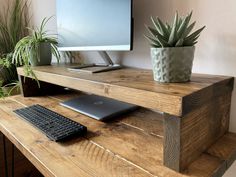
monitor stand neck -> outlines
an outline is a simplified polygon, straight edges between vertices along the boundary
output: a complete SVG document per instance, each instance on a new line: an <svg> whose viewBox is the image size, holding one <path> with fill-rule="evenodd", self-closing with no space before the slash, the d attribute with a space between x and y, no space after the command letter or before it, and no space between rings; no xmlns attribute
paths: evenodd
<svg viewBox="0 0 236 177"><path fill-rule="evenodd" d="M107 53L108 52L102 51L100 51L98 52L100 56L101 56L105 63L106 64L89 64L76 67L73 67L67 68L71 71L88 72L91 73L98 73L110 71L119 69L123 68L122 66L118 64L114 64L111 58L110 57Z"/></svg>
<svg viewBox="0 0 236 177"><path fill-rule="evenodd" d="M106 54L108 53L104 51L100 51L98 52L100 56L101 56L105 63L106 64L109 66L110 64L111 66L114 65L113 61L112 60L108 54Z"/></svg>

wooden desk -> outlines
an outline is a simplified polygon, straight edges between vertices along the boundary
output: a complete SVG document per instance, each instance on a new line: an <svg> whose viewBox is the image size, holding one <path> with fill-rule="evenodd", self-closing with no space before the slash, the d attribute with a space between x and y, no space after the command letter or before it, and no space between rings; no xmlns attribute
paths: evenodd
<svg viewBox="0 0 236 177"><path fill-rule="evenodd" d="M131 114L106 123L97 121L63 107L58 104L59 102L76 96L81 93L70 93L61 95L25 98L21 96L14 96L0 101L0 130L39 170L44 176L71 177L96 177L125 176L151 177L155 176L162 177L209 177L211 176L218 177L222 175L235 159L236 155L236 135L232 133L227 133L202 154L184 170L182 174L173 171L163 166L163 120L161 116L153 116L157 113L143 108ZM88 127L88 134L84 137L74 139L65 143L56 143L49 140L43 134L28 123L15 116L12 110L35 104L37 103L68 117L83 124Z"/></svg>
<svg viewBox="0 0 236 177"><path fill-rule="evenodd" d="M76 73L70 72L63 66L55 66L34 67L34 71L37 77L41 82L41 87L39 90L36 83L27 77L23 83L24 72L22 68L18 68L19 77L22 82L22 93L26 97L24 102L29 103L32 98L28 96L42 95L50 91L54 92L58 89L57 85L108 97L142 106L142 110L122 119L118 122L102 123L73 112L67 111L65 116L79 116L77 120L89 127L90 133L86 138L76 143L72 142L69 146L52 143L48 143L48 148L56 149L55 153L65 152L75 154L69 158L75 160L81 170L93 176L97 174L106 175L123 176L123 171L127 176L144 175L151 174L159 176L168 176L181 175L166 168L167 167L186 174L203 173L203 176L215 174L220 176L231 164L235 158L235 149L234 134L228 133L230 108L234 79L230 77L194 74L190 83L174 84L159 84L153 80L151 70L132 69L128 68L111 72L92 75L87 73ZM232 147L226 156L221 157L222 153L211 149L212 145L220 141L225 141L230 139L229 144L231 143ZM77 149L90 148L96 151L95 155L89 152L89 157L83 157L82 152L70 150L70 146ZM113 164L107 155L107 162L112 165L105 167L106 163L99 159L100 154L102 159L108 153L113 155L117 165ZM51 100L43 97L40 102L47 104ZM89 163L93 158L99 164ZM102 171L96 170L96 165L100 166ZM59 107L55 109L59 112L64 108ZM85 158L78 162L78 156ZM34 100L30 104L39 102L40 100ZM102 148L106 152L101 152L98 147ZM219 150L227 148L226 144ZM161 114L153 110L164 112ZM206 163L210 165L215 164L209 168ZM18 103L25 105L24 103L18 101ZM209 169L210 173L204 173ZM93 141L91 145L86 144ZM120 175L119 171L122 171L122 175ZM119 170L125 167L125 170ZM122 164L127 161L126 165ZM45 160L44 164L48 164ZM216 149L219 147L215 145Z"/></svg>

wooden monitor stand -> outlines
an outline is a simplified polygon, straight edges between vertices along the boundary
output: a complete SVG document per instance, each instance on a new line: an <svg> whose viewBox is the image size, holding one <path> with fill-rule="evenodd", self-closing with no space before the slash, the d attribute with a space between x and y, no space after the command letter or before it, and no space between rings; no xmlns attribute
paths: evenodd
<svg viewBox="0 0 236 177"><path fill-rule="evenodd" d="M72 170L75 164L83 175L85 172L89 176L105 176L109 174L116 176L163 176L179 177L183 175L200 177L215 176L222 176L234 161L236 157L236 135L228 132L231 101L231 97L234 81L233 77L193 74L190 83L160 84L154 81L150 70L127 68L106 73L100 73L93 75L86 73L80 73L68 72L67 66L54 65L32 68L42 84L40 89L36 88L37 84L28 77L23 83L24 72L22 67L17 69L22 85L22 93L25 97L18 96L9 100L9 106L0 107L1 110L10 111L14 108L39 103L87 126L89 133L83 138L64 144L54 144L36 130L23 121L8 116L3 111L0 120L0 129L24 154L33 159L34 165L45 174L60 176L53 164L63 164L67 174L74 175L78 173ZM88 92L141 106L142 109L119 119L109 122L100 122L74 112L58 105L59 101L72 98L81 93L64 94L39 97L34 96L47 94L47 90L56 93L55 85L66 87L84 92ZM24 124L24 136L16 133ZM31 139L23 137L28 134L32 135ZM175 172L165 167L172 168ZM58 162L54 163L57 158Z"/></svg>

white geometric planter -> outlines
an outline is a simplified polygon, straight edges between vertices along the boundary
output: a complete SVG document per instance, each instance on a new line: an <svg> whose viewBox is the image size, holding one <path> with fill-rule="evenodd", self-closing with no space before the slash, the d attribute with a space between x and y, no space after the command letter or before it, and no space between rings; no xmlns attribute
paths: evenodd
<svg viewBox="0 0 236 177"><path fill-rule="evenodd" d="M163 48L151 48L151 54L153 70L154 78L155 81L166 83L177 82L186 82L190 81L194 56L195 48L194 46L190 47L183 47Z"/></svg>

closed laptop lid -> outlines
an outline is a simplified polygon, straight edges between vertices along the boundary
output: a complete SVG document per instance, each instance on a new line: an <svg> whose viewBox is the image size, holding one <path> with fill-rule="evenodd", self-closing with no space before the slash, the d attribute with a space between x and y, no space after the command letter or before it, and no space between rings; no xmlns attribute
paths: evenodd
<svg viewBox="0 0 236 177"><path fill-rule="evenodd" d="M96 119L98 120L102 120L110 118L115 117L126 112L136 109L138 106L131 104L123 102L108 98L100 96L94 95L84 95L61 103L61 105L81 113Z"/></svg>

